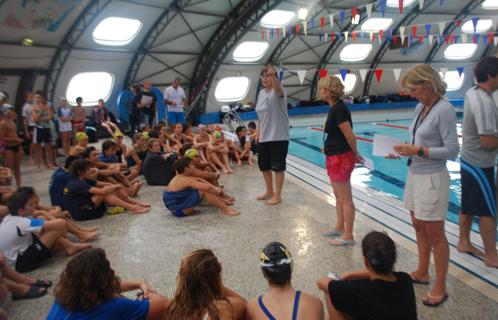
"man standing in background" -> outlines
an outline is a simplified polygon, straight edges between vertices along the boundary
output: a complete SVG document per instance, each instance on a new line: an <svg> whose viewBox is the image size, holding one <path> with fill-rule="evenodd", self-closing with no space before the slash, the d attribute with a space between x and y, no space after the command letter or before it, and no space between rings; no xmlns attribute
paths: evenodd
<svg viewBox="0 0 498 320"><path fill-rule="evenodd" d="M164 101L167 106L168 118L168 124L171 126L177 123L184 123L184 107L186 103L185 93L184 88L180 87L180 83L181 79L177 77L174 81L171 86L167 87L164 92Z"/></svg>

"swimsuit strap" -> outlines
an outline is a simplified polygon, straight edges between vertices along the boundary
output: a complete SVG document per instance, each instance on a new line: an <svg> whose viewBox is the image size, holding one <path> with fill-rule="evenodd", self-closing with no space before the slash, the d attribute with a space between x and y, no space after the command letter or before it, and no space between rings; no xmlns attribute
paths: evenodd
<svg viewBox="0 0 498 320"><path fill-rule="evenodd" d="M301 294L301 291L297 290L296 293L294 302L293 311L292 320L297 320L298 311L300 298Z"/></svg>
<svg viewBox="0 0 498 320"><path fill-rule="evenodd" d="M267 316L269 320L277 320L274 317L266 307L263 302L262 297L261 295L258 299L258 302L259 306L263 312Z"/></svg>

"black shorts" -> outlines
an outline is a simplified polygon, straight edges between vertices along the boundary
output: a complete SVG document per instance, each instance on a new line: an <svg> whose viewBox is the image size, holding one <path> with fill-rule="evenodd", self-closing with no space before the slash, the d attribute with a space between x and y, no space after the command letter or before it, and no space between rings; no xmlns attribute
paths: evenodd
<svg viewBox="0 0 498 320"><path fill-rule="evenodd" d="M482 168L474 166L461 159L461 210L462 214L476 216L495 217L496 213L495 180L494 175L494 167Z"/></svg>
<svg viewBox="0 0 498 320"><path fill-rule="evenodd" d="M99 207L95 207L95 206L92 201L92 203L87 205L83 205L81 209L75 212L70 212L72 218L76 221L83 221L96 219L100 218L104 215L107 210L106 204L102 203Z"/></svg>
<svg viewBox="0 0 498 320"><path fill-rule="evenodd" d="M18 153L20 149L20 145L11 145L13 146L6 145L5 148L6 152L8 150L13 152L14 153Z"/></svg>
<svg viewBox="0 0 498 320"><path fill-rule="evenodd" d="M32 234L33 243L21 254L17 256L15 267L16 271L21 272L28 272L36 269L46 260L51 257L51 253L49 249L42 243L36 235Z"/></svg>
<svg viewBox="0 0 498 320"><path fill-rule="evenodd" d="M39 144L43 143L47 144L52 143L53 139L50 128L41 128L35 127L33 136L33 140L35 144Z"/></svg>
<svg viewBox="0 0 498 320"><path fill-rule="evenodd" d="M278 172L286 170L286 159L288 151L289 141L272 141L268 142L258 143L258 166L261 171L273 171Z"/></svg>

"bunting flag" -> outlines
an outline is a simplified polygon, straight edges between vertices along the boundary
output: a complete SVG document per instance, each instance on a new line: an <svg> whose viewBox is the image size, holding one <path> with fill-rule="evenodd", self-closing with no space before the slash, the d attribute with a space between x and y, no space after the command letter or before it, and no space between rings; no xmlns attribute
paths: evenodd
<svg viewBox="0 0 498 320"><path fill-rule="evenodd" d="M383 70L381 69L375 69L375 75L378 83L380 82L383 72Z"/></svg>
<svg viewBox="0 0 498 320"><path fill-rule="evenodd" d="M418 0L419 4L419 9L422 10L424 5L424 1L426 0Z"/></svg>
<svg viewBox="0 0 498 320"><path fill-rule="evenodd" d="M329 17L331 31L333 30L334 22L334 14L330 14Z"/></svg>
<svg viewBox="0 0 498 320"><path fill-rule="evenodd" d="M380 7L382 15L383 18L385 15L386 6L387 0L380 0Z"/></svg>
<svg viewBox="0 0 498 320"><path fill-rule="evenodd" d="M271 40L275 39L274 38L274 29L271 29L270 32Z"/></svg>
<svg viewBox="0 0 498 320"><path fill-rule="evenodd" d="M339 14L340 18L340 24L342 28L344 24L345 15L345 11L343 10L341 10Z"/></svg>
<svg viewBox="0 0 498 320"><path fill-rule="evenodd" d="M262 31L261 33L262 37L262 41L266 40L265 39L265 31Z"/></svg>
<svg viewBox="0 0 498 320"><path fill-rule="evenodd" d="M425 37L428 37L430 33L431 28L431 24L426 24L425 27Z"/></svg>
<svg viewBox="0 0 498 320"><path fill-rule="evenodd" d="M401 70L400 68L395 68L394 70L393 68L394 79L395 77L395 82L398 82L400 76Z"/></svg>
<svg viewBox="0 0 498 320"><path fill-rule="evenodd" d="M375 33L374 32L370 32L370 37L372 44L374 41L375 37Z"/></svg>
<svg viewBox="0 0 498 320"><path fill-rule="evenodd" d="M358 9L357 7L353 7L351 10L351 15L353 19L355 18L358 13Z"/></svg>
<svg viewBox="0 0 498 320"><path fill-rule="evenodd" d="M443 68L440 68L440 71L442 75L443 80L444 79L446 74L448 70L449 69L445 67L441 67Z"/></svg>
<svg viewBox="0 0 498 320"><path fill-rule="evenodd" d="M396 36L393 36L393 45L396 46L398 41L398 36L394 35Z"/></svg>
<svg viewBox="0 0 498 320"><path fill-rule="evenodd" d="M456 27L460 27L462 23L462 19L458 19L454 21L456 22L455 23Z"/></svg>
<svg viewBox="0 0 498 320"><path fill-rule="evenodd" d="M353 31L352 34L352 35L353 40L356 44L357 32ZM492 36L492 34L490 35ZM492 39L492 37L490 38Z"/></svg>
<svg viewBox="0 0 498 320"><path fill-rule="evenodd" d="M311 19L309 25L310 29L314 29L315 25L315 21L313 17L309 18Z"/></svg>
<svg viewBox="0 0 498 320"><path fill-rule="evenodd" d="M297 34L301 33L300 32L300 25L298 22L295 26L296 35Z"/></svg>
<svg viewBox="0 0 498 320"><path fill-rule="evenodd" d="M322 16L320 18L320 26L321 24L322 34L325 30L325 18L326 17Z"/></svg>
<svg viewBox="0 0 498 320"><path fill-rule="evenodd" d="M348 39L349 31L344 31L344 35L345 43L347 43Z"/></svg>
<svg viewBox="0 0 498 320"><path fill-rule="evenodd" d="M379 33L379 40L382 41L384 37L384 30L380 30Z"/></svg>
<svg viewBox="0 0 498 320"><path fill-rule="evenodd" d="M398 0L399 6L399 10L400 14L403 14L403 0Z"/></svg>
<svg viewBox="0 0 498 320"><path fill-rule="evenodd" d="M371 18L372 15L373 3L370 3L366 5L367 17L370 18Z"/></svg>
<svg viewBox="0 0 498 320"><path fill-rule="evenodd" d="M305 70L297 70L297 74L299 81L301 85L303 84L306 74L307 71Z"/></svg>
<svg viewBox="0 0 498 320"><path fill-rule="evenodd" d="M361 79L364 83L366 76L368 70L366 69L360 69L359 71Z"/></svg>
<svg viewBox="0 0 498 320"><path fill-rule="evenodd" d="M326 32L324 35L324 42L327 42L328 36L328 35Z"/></svg>
<svg viewBox="0 0 498 320"><path fill-rule="evenodd" d="M451 44L455 43L455 35L451 34L453 35L450 35L449 39Z"/></svg>
<svg viewBox="0 0 498 320"><path fill-rule="evenodd" d="M488 37L487 35L488 42L490 45L493 41L493 34L494 36L493 32L488 32Z"/></svg>
<svg viewBox="0 0 498 320"><path fill-rule="evenodd" d="M472 20L473 25L474 35L477 31L477 24L480 18L478 17L474 17L470 20Z"/></svg>
<svg viewBox="0 0 498 320"><path fill-rule="evenodd" d="M268 31L266 31L266 39L269 40L270 38L270 32Z"/></svg>
<svg viewBox="0 0 498 320"><path fill-rule="evenodd" d="M284 28L286 27L282 28L282 33L284 39L286 36L286 28Z"/></svg>
<svg viewBox="0 0 498 320"><path fill-rule="evenodd" d="M480 38L480 34L474 34L472 38L474 44L477 44L478 43Z"/></svg>
<svg viewBox="0 0 498 320"><path fill-rule="evenodd" d="M419 44L423 44L423 38L424 38L421 34L418 38L419 42Z"/></svg>
<svg viewBox="0 0 498 320"><path fill-rule="evenodd" d="M411 31L412 29L412 36L415 37L416 37L417 33L418 26L417 25L413 25L415 26L412 26Z"/></svg>
<svg viewBox="0 0 498 320"><path fill-rule="evenodd" d="M348 72L348 70L346 69L339 69L340 74L343 82L345 81L346 76Z"/></svg>
<svg viewBox="0 0 498 320"><path fill-rule="evenodd" d="M321 79L322 78L326 77L328 72L326 68L323 68L319 71L319 75Z"/></svg>
<svg viewBox="0 0 498 320"><path fill-rule="evenodd" d="M342 41L343 33L341 32L339 32L337 33L339 41Z"/></svg>
<svg viewBox="0 0 498 320"><path fill-rule="evenodd" d="M284 76L285 70L281 67L279 70L279 81L282 82Z"/></svg>
<svg viewBox="0 0 498 320"><path fill-rule="evenodd" d="M432 45L433 44L434 36L433 35L429 35L428 40L429 40L429 44Z"/></svg>
<svg viewBox="0 0 498 320"><path fill-rule="evenodd" d="M330 36L331 34L331 42L333 42L335 38L335 33L333 32L331 32Z"/></svg>
<svg viewBox="0 0 498 320"><path fill-rule="evenodd" d="M467 41L467 35L466 34L462 34L461 37L461 41L462 43L466 43Z"/></svg>
<svg viewBox="0 0 498 320"><path fill-rule="evenodd" d="M307 35L307 23L304 19L302 23L303 23L304 34Z"/></svg>
<svg viewBox="0 0 498 320"><path fill-rule="evenodd" d="M402 40L402 42L404 41L405 33L405 31L406 27L404 26L400 26L399 29L400 36Z"/></svg>
<svg viewBox="0 0 498 320"><path fill-rule="evenodd" d="M444 32L445 26L446 26L446 22L442 21L444 22L439 22L438 24L439 26L441 36Z"/></svg>
<svg viewBox="0 0 498 320"><path fill-rule="evenodd" d="M494 37L493 42L496 47L498 44L498 37Z"/></svg>

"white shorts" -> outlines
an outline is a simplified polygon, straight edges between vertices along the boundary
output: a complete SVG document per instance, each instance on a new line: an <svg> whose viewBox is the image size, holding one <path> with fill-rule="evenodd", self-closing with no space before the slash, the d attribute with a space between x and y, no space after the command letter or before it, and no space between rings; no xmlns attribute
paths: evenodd
<svg viewBox="0 0 498 320"><path fill-rule="evenodd" d="M449 197L450 177L446 168L442 171L429 174L421 174L413 173L409 169L404 191L404 207L409 210L413 211L416 219L424 221L445 221L447 214Z"/></svg>

